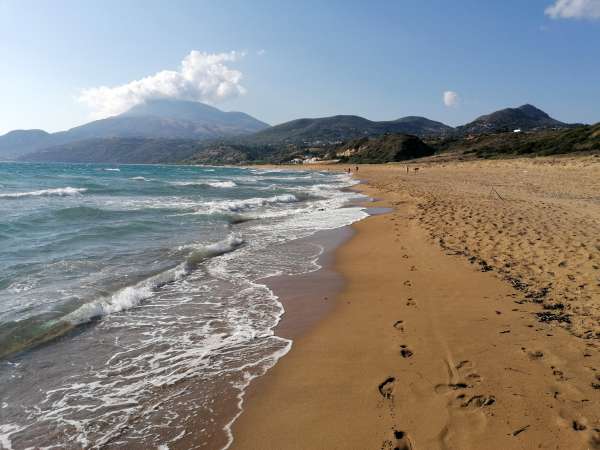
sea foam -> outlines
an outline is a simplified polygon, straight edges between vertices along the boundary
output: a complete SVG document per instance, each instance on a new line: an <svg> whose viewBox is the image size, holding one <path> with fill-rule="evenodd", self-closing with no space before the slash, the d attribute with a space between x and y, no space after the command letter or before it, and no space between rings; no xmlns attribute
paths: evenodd
<svg viewBox="0 0 600 450"><path fill-rule="evenodd" d="M145 279L134 285L123 288L113 294L109 297L100 299L84 304L60 319L74 325L79 325L88 322L93 319L137 307L145 300L151 297L153 293L165 285L182 279L194 269L203 260L224 254L234 250L243 244L243 239L235 235L230 235L226 239L212 244L191 246L191 251L184 262L171 269L165 271Z"/></svg>
<svg viewBox="0 0 600 450"><path fill-rule="evenodd" d="M202 209L197 213L207 213L206 209L210 213L237 212L242 212L250 209L263 207L283 203L292 203L300 201L297 195L290 194L283 194L265 198L257 197L240 200L230 200L205 202Z"/></svg>
<svg viewBox="0 0 600 450"><path fill-rule="evenodd" d="M80 195L88 189L84 188L75 188L67 186L63 188L56 188L41 190L25 192L21 192L9 193L0 194L0 198L9 199L14 199L30 197L60 196L73 196Z"/></svg>
<svg viewBox="0 0 600 450"><path fill-rule="evenodd" d="M171 185L178 186L196 186L203 187L224 188L233 188L237 186L236 182L230 181L217 181L211 180L209 181L182 181L170 182Z"/></svg>

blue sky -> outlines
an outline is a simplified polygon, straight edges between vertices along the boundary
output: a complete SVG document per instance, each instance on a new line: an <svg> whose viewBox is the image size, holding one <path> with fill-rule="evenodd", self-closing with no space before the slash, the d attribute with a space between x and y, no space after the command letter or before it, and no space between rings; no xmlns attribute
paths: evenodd
<svg viewBox="0 0 600 450"><path fill-rule="evenodd" d="M224 110L241 110L274 125L295 118L354 113L377 121L409 115L423 115L455 126L496 109L531 102L562 121L598 122L600 113L600 0L515 0L493 1L470 0L320 1L106 1L52 1L0 0L0 134L13 129L41 128L50 131L66 129L118 111L128 105L178 85L173 96L211 101ZM197 51L191 78L182 76L181 63L193 51ZM171 84L165 89L161 77L152 78L141 84L132 82L166 71ZM455 92L457 100L447 107L443 100L445 91Z"/></svg>

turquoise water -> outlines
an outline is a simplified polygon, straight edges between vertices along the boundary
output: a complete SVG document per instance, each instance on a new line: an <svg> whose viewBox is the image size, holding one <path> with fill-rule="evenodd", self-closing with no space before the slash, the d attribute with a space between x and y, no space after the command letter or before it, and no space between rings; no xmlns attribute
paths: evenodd
<svg viewBox="0 0 600 450"><path fill-rule="evenodd" d="M354 183L344 174L334 175L314 172L182 166L31 164L0 163L0 353L4 356L0 363L0 446L9 443L14 448L59 445L66 449L107 445L152 447L177 442L191 425L203 424L207 443L218 433L227 433L243 389L252 378L264 372L289 349L290 342L272 334L283 310L278 300L259 280L266 276L287 273L302 273L319 268L315 261L321 250L300 240L318 231L345 226L365 216L361 208L345 206L356 195L342 189Z"/></svg>

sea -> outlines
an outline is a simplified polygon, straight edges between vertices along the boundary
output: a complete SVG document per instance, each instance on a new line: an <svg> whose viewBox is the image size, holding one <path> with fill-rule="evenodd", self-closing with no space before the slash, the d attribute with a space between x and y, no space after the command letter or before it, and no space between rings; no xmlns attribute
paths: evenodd
<svg viewBox="0 0 600 450"><path fill-rule="evenodd" d="M143 448L147 449L192 448L226 448L232 444L231 424L242 411L244 390L253 379L265 373L291 348L292 342L276 335L274 330L285 311L279 299L262 281L267 277L316 271L323 248L309 239L320 231L342 228L368 215L356 202L362 197L348 188L357 182L344 173L335 174L314 171L195 166L0 163L0 449Z"/></svg>

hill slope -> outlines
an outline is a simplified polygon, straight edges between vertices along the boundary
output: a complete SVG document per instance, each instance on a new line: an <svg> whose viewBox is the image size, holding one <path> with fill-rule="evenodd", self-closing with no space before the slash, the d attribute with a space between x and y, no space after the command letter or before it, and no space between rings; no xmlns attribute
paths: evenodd
<svg viewBox="0 0 600 450"><path fill-rule="evenodd" d="M558 130L543 130L519 133L510 132L493 134L484 134L474 137L466 138L454 137L442 139L431 139L426 142L439 152L454 153L461 155L482 158L500 158L510 156L543 156L581 152L600 152L600 123L593 125L588 125Z"/></svg>
<svg viewBox="0 0 600 450"><path fill-rule="evenodd" d="M362 137L378 136L387 133L408 133L421 136L447 134L451 132L452 128L440 122L436 122L425 118L412 116L390 121L372 121L358 116L348 115L338 115L329 117L309 119L309 118L298 119L275 126L247 137L243 140L250 142L270 144L306 144L328 142L340 142Z"/></svg>
<svg viewBox="0 0 600 450"><path fill-rule="evenodd" d="M43 130L32 129L34 130L14 130L0 137L0 160L13 160L27 153L40 148L50 143L51 135Z"/></svg>
<svg viewBox="0 0 600 450"><path fill-rule="evenodd" d="M426 144L417 137L412 135L400 134L387 134L378 138L363 138L352 141L336 150L336 156L342 160L357 163L382 163L403 161L432 155L435 153L435 149Z"/></svg>
<svg viewBox="0 0 600 450"><path fill-rule="evenodd" d="M431 136L448 134L452 132L453 128L441 122L431 120L424 117L416 116L408 116L389 122L379 122L384 124L391 123L397 125L397 127L402 129L402 133L411 134L419 136Z"/></svg>
<svg viewBox="0 0 600 450"><path fill-rule="evenodd" d="M525 104L517 108L507 108L485 115L479 117L473 121L464 125L457 127L456 131L461 134L475 134L490 133L520 129L524 131L541 128L561 128L568 127L569 125L552 118L545 112L529 104Z"/></svg>

